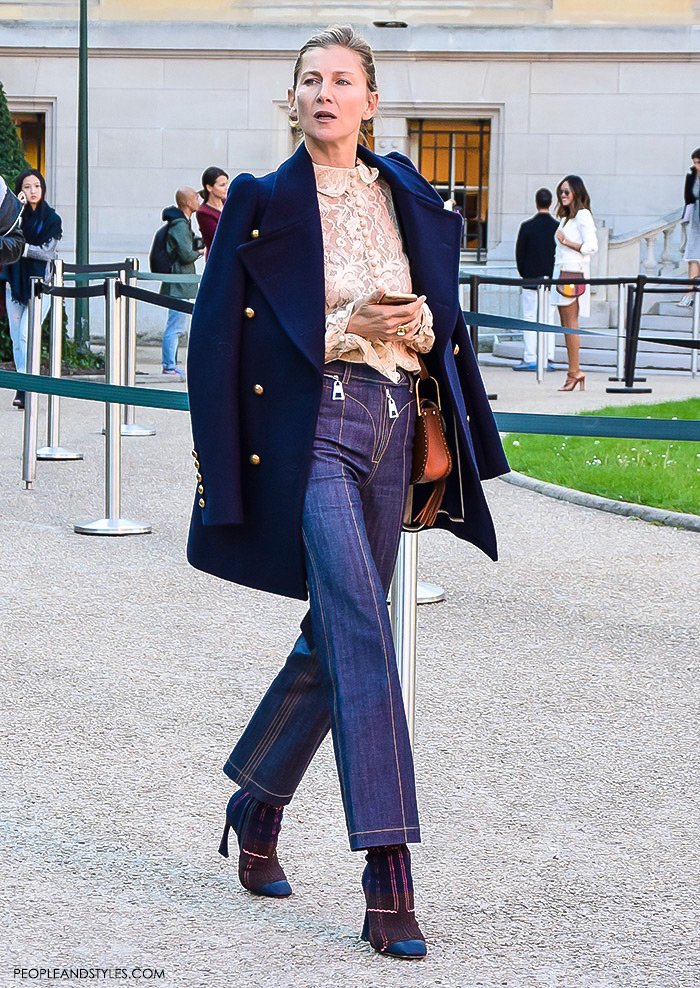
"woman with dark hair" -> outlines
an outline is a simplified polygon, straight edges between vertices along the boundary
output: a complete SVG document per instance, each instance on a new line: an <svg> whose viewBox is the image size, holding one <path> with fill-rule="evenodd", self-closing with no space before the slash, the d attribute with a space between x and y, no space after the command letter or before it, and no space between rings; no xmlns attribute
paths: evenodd
<svg viewBox="0 0 700 988"><path fill-rule="evenodd" d="M196 214L199 227L204 242L207 258L226 198L229 181L229 176L224 170L215 166L211 166L204 171L201 178L202 188L199 194L203 201L202 205L198 208Z"/></svg>
<svg viewBox="0 0 700 988"><path fill-rule="evenodd" d="M688 264L688 274L690 279L696 279L700 277L700 147L694 150L691 155L692 165L685 178L684 191L684 199L685 207L683 220L687 225L687 238L684 259ZM693 305L693 293L687 293L677 304L686 307Z"/></svg>
<svg viewBox="0 0 700 988"><path fill-rule="evenodd" d="M6 304L16 370L22 373L26 372L26 361L28 326L28 305L30 294L30 281L32 277L47 279L50 263L57 255L57 245L62 236L62 219L46 202L46 183L42 174L36 169L28 169L19 175L15 184L15 193L25 203L20 223L26 243L21 259L4 269L0 278L6 281ZM18 408L24 408L24 392L18 390L12 403ZM47 312L50 301L49 296L42 296L42 312Z"/></svg>
<svg viewBox="0 0 700 988"><path fill-rule="evenodd" d="M551 303L559 307L559 314L562 327L569 329L579 329L579 317L588 317L590 313L590 287L579 285L580 279L590 279L590 258L598 249L597 232L590 209L590 198L582 179L576 175L568 175L560 181L556 189L557 213L560 223L555 235L556 247L553 280L572 275L571 283L552 287ZM578 335L565 334L568 361L567 378L559 391L585 390L585 376L581 371L579 362L580 342Z"/></svg>
<svg viewBox="0 0 700 988"><path fill-rule="evenodd" d="M324 737L331 730L351 850L367 853L362 885L367 906L362 936L378 952L408 959L426 956L425 940L415 917L409 844L421 841L413 762L386 602L405 510L434 509L434 524L472 542L496 559L495 533L480 481L509 470L460 308L458 278L462 222L403 154L375 155L359 142L379 103L372 49L348 27L333 27L311 38L299 51L288 96L290 114L304 137L296 152L269 176L239 175L232 184L195 305L188 357L188 379L197 484L187 553L191 565L229 581L311 602L298 640L226 762L224 774L240 787L229 800L220 852L227 858L229 830L238 836L238 877L249 892L280 899L292 891L276 855L282 816ZM419 487L409 496L419 354L440 390L454 464L441 497Z"/></svg>

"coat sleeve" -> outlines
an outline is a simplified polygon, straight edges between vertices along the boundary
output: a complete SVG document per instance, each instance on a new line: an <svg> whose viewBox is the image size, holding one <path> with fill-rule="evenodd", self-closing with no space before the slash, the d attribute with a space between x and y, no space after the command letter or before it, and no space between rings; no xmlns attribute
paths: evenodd
<svg viewBox="0 0 700 988"><path fill-rule="evenodd" d="M202 238L208 251L210 252L217 226L217 218L211 215L210 213L200 209L197 212L197 219Z"/></svg>
<svg viewBox="0 0 700 988"><path fill-rule="evenodd" d="M526 239L525 227L521 224L516 240L515 251L516 267L521 278L525 277L523 270L523 266L527 250L525 241Z"/></svg>
<svg viewBox="0 0 700 988"><path fill-rule="evenodd" d="M25 245L25 239L23 234L18 227L12 232L0 237L0 264L4 264L11 265L21 258Z"/></svg>
<svg viewBox="0 0 700 988"><path fill-rule="evenodd" d="M192 234L191 229L186 222L180 221L174 223L169 230L168 237L169 242L172 246L172 252L177 260L181 264L190 264L195 262L200 256L198 252L194 250L192 240Z"/></svg>
<svg viewBox="0 0 700 988"><path fill-rule="evenodd" d="M187 371L194 453L205 492L197 497L195 510L201 510L203 525L229 525L243 523L240 452L240 418L238 384L243 313L245 305L245 275L237 251L238 246L249 240L256 213L258 191L257 180L251 174L241 174L232 183L202 279L193 314L188 351Z"/></svg>
<svg viewBox="0 0 700 988"><path fill-rule="evenodd" d="M695 177L694 169L685 175L684 190L684 205L693 205L695 201L695 198L693 194L693 189Z"/></svg>
<svg viewBox="0 0 700 988"><path fill-rule="evenodd" d="M580 209L576 216L576 221L581 237L581 242L580 253L583 255L592 255L598 251L598 244L596 227L591 212L587 209Z"/></svg>

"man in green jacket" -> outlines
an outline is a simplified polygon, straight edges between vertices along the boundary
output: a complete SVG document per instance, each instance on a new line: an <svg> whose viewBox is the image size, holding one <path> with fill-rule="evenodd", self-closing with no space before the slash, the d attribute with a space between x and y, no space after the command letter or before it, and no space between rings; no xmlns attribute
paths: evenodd
<svg viewBox="0 0 700 988"><path fill-rule="evenodd" d="M192 187L182 187L177 190L175 198L176 204L163 210L162 219L168 224L167 249L172 262L172 274L195 274L195 262L205 250L195 248L194 236L189 220L200 204L198 193ZM162 341L162 373L167 376L184 380L184 372L177 364L177 353L179 337L187 328L188 314L169 309ZM161 294L180 299L192 299L196 296L197 288L196 283L164 282L161 287Z"/></svg>

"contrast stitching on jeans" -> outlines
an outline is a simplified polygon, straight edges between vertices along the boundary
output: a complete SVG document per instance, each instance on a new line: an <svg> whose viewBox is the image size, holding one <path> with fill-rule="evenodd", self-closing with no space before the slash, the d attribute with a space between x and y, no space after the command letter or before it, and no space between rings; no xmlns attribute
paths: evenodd
<svg viewBox="0 0 700 988"><path fill-rule="evenodd" d="M239 776L239 780L244 780L247 783L252 783L259 789L270 795L277 797L277 798L288 799L293 797L294 792L282 794L271 791L258 783L250 776L245 773L229 759L226 764L231 766Z"/></svg>
<svg viewBox="0 0 700 988"><path fill-rule="evenodd" d="M319 618L321 622L328 660L328 678L330 682L333 696L333 709L336 726L340 723L340 718L338 712L338 701L335 681L331 671L331 645L326 620L321 589L322 583L319 576L318 571L306 533L302 530L302 536L309 560L310 565L315 577L317 588L317 595L319 610ZM347 793L348 789L341 757L335 759L343 797Z"/></svg>
<svg viewBox="0 0 700 988"><path fill-rule="evenodd" d="M280 734L289 721L294 709L301 699L299 688L313 682L313 672L309 669L302 669L290 685L287 695L268 725L265 731L251 752L243 768L248 777L252 778L279 738Z"/></svg>
<svg viewBox="0 0 700 988"><path fill-rule="evenodd" d="M354 396L346 391L346 400L351 400L362 407L364 409L368 416L372 425L373 431L373 449L377 441L377 430L373 415L371 411L364 403Z"/></svg>
<svg viewBox="0 0 700 988"><path fill-rule="evenodd" d="M389 663L389 657L375 592L371 594L382 641L385 663L386 679L391 719L392 732L394 744L397 777L402 816L405 824L405 811L403 793L403 788L396 735L396 729ZM371 569L364 550L359 528L344 472L343 479L351 515L356 531L358 544L361 550L366 569L370 591L372 591Z"/></svg>
<svg viewBox="0 0 700 988"><path fill-rule="evenodd" d="M373 466L371 471L360 487L360 491L364 490L369 483L374 477L389 446L394 427L398 422L405 409L410 407L412 403L410 400L402 407L396 420L392 420L393 424L389 435L380 456L375 460L373 458ZM405 454L405 437L404 439L404 456Z"/></svg>
<svg viewBox="0 0 700 988"><path fill-rule="evenodd" d="M298 688L313 680L313 674L311 670L302 669L290 685L287 695L250 754L242 769L249 779L253 779L252 773L256 772L263 760L269 753L284 727L288 722L294 708L301 698Z"/></svg>
<svg viewBox="0 0 700 988"><path fill-rule="evenodd" d="M389 833L401 831L405 831L420 830L419 826L406 826L396 825L398 826L374 830L366 830L355 832L349 834L350 837L357 836L361 836L366 834L385 833Z"/></svg>

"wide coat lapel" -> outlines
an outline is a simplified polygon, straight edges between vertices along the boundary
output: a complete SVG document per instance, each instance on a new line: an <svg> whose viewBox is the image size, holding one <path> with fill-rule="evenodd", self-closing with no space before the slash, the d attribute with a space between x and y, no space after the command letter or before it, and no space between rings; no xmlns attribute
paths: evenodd
<svg viewBox="0 0 700 988"><path fill-rule="evenodd" d="M391 189L406 252L410 263L413 290L419 294L425 294L434 317L434 329L437 350L443 350L453 333L459 310L458 286L461 230L461 216L444 208L438 194L431 189L412 165L399 158L377 156L364 147L358 147L358 155L366 164L377 168Z"/></svg>
<svg viewBox="0 0 700 988"><path fill-rule="evenodd" d="M324 364L325 288L322 232L313 164L303 143L289 160L283 163L275 174L274 184L259 224L260 236L240 246L238 252L241 260L290 338L320 373ZM410 267L414 291L426 295L434 317L434 330L438 349L443 349L453 332L459 307L457 291L461 226L459 216L443 208L437 194L432 192L413 167L400 160L376 155L363 147L358 147L358 155L367 165L377 168L391 190Z"/></svg>
<svg viewBox="0 0 700 988"><path fill-rule="evenodd" d="M263 214L259 221L259 236L240 246L237 251L244 266L271 307L284 330L317 370L322 373L324 358L325 310L325 287L322 233L313 164L303 143L291 158L283 163L275 174L274 184Z"/></svg>

